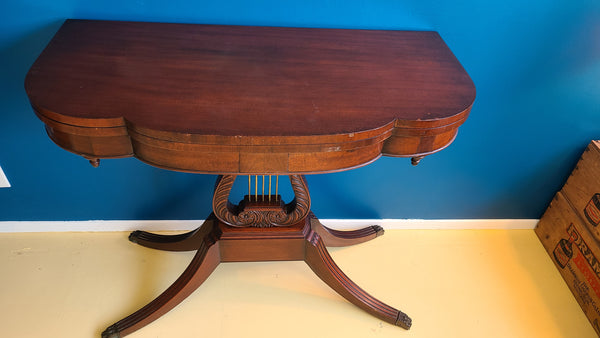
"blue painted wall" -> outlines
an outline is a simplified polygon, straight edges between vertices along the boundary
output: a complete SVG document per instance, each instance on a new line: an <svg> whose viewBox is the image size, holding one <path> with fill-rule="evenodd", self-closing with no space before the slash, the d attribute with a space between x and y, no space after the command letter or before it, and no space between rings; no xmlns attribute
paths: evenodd
<svg viewBox="0 0 600 338"><path fill-rule="evenodd" d="M0 162L13 187L0 189L0 220L169 219L202 219L209 214L214 176L175 173L153 168L134 159L106 160L96 170L85 161L51 143L29 105L23 87L23 80L28 69L65 18L78 18L286 26L438 30L477 85L478 96L469 119L462 127L455 142L443 152L428 157L417 167L412 167L407 159L383 158L364 168L335 174L309 176L314 210L320 218L538 218L590 140L600 138L600 2L596 0L561 1L523 0L488 1L472 0L450 1L415 0L403 1L232 0L210 1L174 0L167 1L149 0L124 1L26 0L20 1L2 1L0 5Z"/></svg>

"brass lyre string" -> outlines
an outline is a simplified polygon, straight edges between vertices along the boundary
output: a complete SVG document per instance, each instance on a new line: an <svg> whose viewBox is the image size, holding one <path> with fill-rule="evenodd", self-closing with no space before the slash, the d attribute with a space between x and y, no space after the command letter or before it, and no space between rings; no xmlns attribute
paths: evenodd
<svg viewBox="0 0 600 338"><path fill-rule="evenodd" d="M270 175L269 176L268 196L268 201L271 202L271 188L272 182L271 184L272 180L271 181L272 177L271 175Z"/></svg>
<svg viewBox="0 0 600 338"><path fill-rule="evenodd" d="M258 201L258 175L255 175L255 200Z"/></svg>
<svg viewBox="0 0 600 338"><path fill-rule="evenodd" d="M250 200L251 197L251 175L248 175L248 196Z"/></svg>
<svg viewBox="0 0 600 338"><path fill-rule="evenodd" d="M264 201L265 197L265 175L262 175L262 201Z"/></svg>

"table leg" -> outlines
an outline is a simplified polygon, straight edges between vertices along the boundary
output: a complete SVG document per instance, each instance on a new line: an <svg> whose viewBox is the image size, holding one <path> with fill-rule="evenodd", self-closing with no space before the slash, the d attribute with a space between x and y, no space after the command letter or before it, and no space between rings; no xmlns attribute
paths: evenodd
<svg viewBox="0 0 600 338"><path fill-rule="evenodd" d="M380 226L374 225L355 230L345 231L337 230L329 228L322 224L312 213L309 216L312 230L319 234L326 246L336 247L349 246L362 243L371 240L384 234L384 229Z"/></svg>
<svg viewBox="0 0 600 338"><path fill-rule="evenodd" d="M171 286L155 299L139 310L125 318L110 326L102 333L102 338L121 338L143 327L157 319L180 303L203 283L220 263L220 252L218 243L213 232L212 221L209 225L202 228L210 228L200 244L196 254L186 269L182 274Z"/></svg>
<svg viewBox="0 0 600 338"><path fill-rule="evenodd" d="M329 254L320 235L312 230L307 236L306 240L305 255L305 261L313 271L328 285L346 299L352 303L370 314L387 322L401 327L407 329L411 327L412 321L406 314L378 300L370 295L358 286L342 272Z"/></svg>
<svg viewBox="0 0 600 338"><path fill-rule="evenodd" d="M136 230L129 235L129 240L132 242L148 248L170 251L190 251L197 250L202 242L217 220L213 213L206 220L203 225L196 229L185 233L174 235L163 235L151 233L149 232Z"/></svg>

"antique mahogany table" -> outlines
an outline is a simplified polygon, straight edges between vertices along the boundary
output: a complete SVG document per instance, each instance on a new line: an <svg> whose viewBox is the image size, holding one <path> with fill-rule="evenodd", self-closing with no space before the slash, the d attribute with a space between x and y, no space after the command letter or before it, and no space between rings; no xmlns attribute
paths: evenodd
<svg viewBox="0 0 600 338"><path fill-rule="evenodd" d="M173 251L196 250L196 254L184 273L163 293L140 310L110 326L101 336L119 338L143 327L177 305L205 281L220 262L280 260L304 260L321 279L350 302L384 321L409 329L411 321L406 314L370 296L343 273L329 255L326 246L345 246L367 241L384 233L379 225L352 231L339 231L323 226L310 210L310 198L304 174L336 172L365 165L382 156L411 157L414 165L423 157L448 146L467 117L476 94L471 79L436 32L288 28L67 20L32 66L24 83L31 104L55 144L86 158L96 167L103 158L135 157L151 165L171 170L218 175L213 197L213 212L197 230L172 236L136 231L129 236L131 241L147 247ZM264 193L266 179L273 185L272 175L289 175L295 197L287 205L278 194ZM237 175L255 175L254 184L249 180L249 193L239 204L230 203L229 194Z"/></svg>

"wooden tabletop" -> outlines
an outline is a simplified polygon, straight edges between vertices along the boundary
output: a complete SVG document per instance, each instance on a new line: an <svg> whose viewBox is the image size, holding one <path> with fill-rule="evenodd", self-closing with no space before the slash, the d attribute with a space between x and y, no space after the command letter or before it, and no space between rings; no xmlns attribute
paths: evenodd
<svg viewBox="0 0 600 338"><path fill-rule="evenodd" d="M67 20L31 68L24 84L33 108L46 125L50 137L62 147L88 158L135 156L151 164L169 169L206 173L306 173L344 170L369 163L381 155L410 157L424 155L440 150L453 141L458 127L467 117L475 97L475 89L468 75L436 32L257 27L75 20Z"/></svg>

